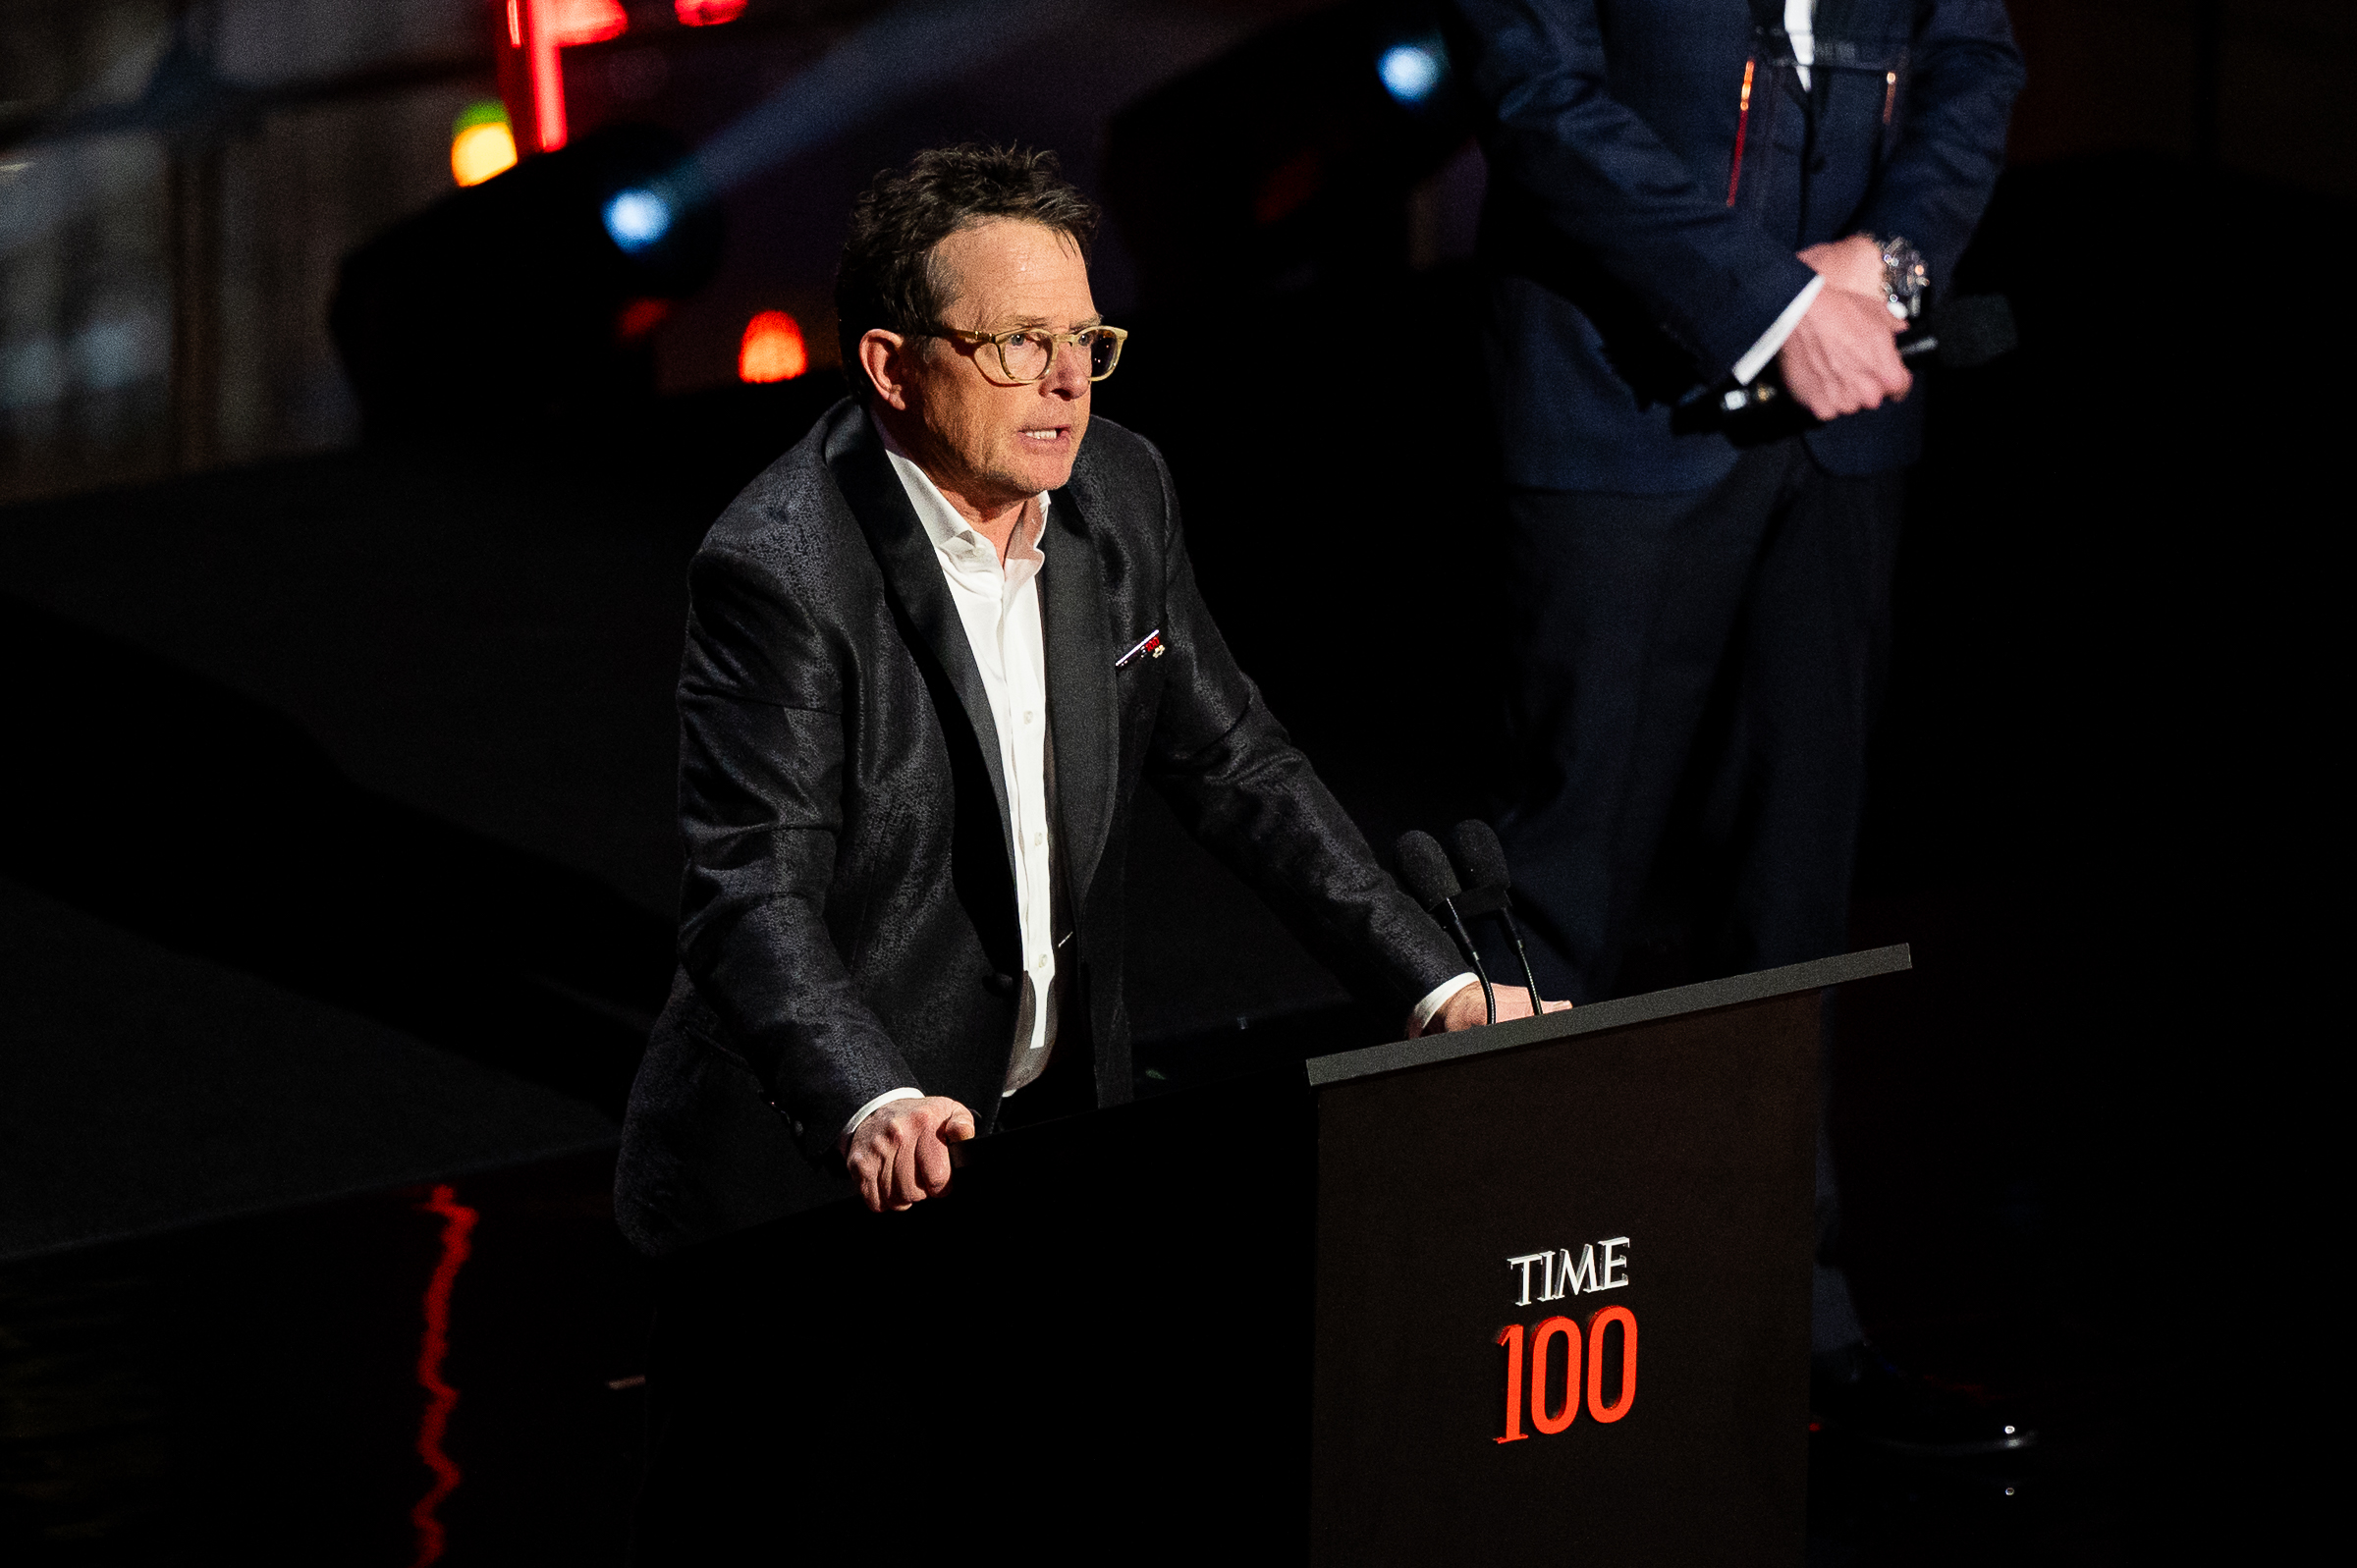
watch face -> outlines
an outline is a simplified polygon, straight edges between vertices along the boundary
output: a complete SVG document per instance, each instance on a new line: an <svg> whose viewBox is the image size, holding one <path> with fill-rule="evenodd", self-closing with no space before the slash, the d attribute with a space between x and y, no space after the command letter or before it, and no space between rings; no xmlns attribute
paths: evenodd
<svg viewBox="0 0 2357 1568"><path fill-rule="evenodd" d="M1903 320L1912 319L1920 311L1923 295L1928 287L1928 268L1919 251L1901 238L1893 237L1883 245L1882 255L1886 295L1891 315Z"/></svg>
<svg viewBox="0 0 2357 1568"><path fill-rule="evenodd" d="M1912 305L1928 288L1928 268L1919 251L1903 240L1894 238L1884 246L1883 256L1886 289L1896 300Z"/></svg>

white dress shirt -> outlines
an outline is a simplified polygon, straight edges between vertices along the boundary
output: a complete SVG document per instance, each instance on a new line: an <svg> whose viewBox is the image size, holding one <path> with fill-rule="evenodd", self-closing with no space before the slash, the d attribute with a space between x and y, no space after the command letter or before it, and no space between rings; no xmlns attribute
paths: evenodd
<svg viewBox="0 0 2357 1568"><path fill-rule="evenodd" d="M996 545L976 531L878 423L889 460L931 544L979 669L999 742L1001 776L1007 788L1023 966L1014 1035L1003 1095L1012 1095L1038 1077L1054 1049L1060 996L1052 881L1056 830L1051 821L1045 646L1037 580L1043 562L1049 495L1037 496L1035 519L1018 527L1002 565ZM898 1100L922 1097L919 1090L904 1086L861 1106L843 1130L846 1140L875 1108Z"/></svg>
<svg viewBox="0 0 2357 1568"><path fill-rule="evenodd" d="M979 534L878 423L890 461L930 540L982 677L998 738L1014 842L1015 891L1024 963L1017 1016L1003 1096L1011 1096L1037 1078L1053 1053L1061 993L1051 882L1057 831L1053 824L1044 632L1036 578L1043 565L1049 495L1038 495L1035 533L1026 541L1019 526L1003 565L993 543ZM895 1101L923 1098L918 1088L903 1086L872 1099L850 1117L840 1136L844 1144L872 1111ZM1447 981L1419 1002L1415 1016L1419 1028L1474 975L1469 972Z"/></svg>

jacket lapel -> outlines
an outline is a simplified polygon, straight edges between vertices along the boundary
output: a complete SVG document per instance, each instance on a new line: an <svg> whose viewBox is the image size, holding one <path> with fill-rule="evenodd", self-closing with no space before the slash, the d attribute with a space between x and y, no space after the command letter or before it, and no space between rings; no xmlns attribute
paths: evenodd
<svg viewBox="0 0 2357 1568"><path fill-rule="evenodd" d="M1055 749L1056 786L1072 912L1083 910L1115 813L1119 764L1119 718L1106 587L1073 486L1055 493L1048 511L1049 535L1040 578L1051 726Z"/></svg>
<svg viewBox="0 0 2357 1568"><path fill-rule="evenodd" d="M848 504L866 535L896 606L933 655L966 718L992 786L1011 874L1014 862L1014 843L1008 788L1002 766L1001 747L984 682L934 550L864 410L856 408L827 443L827 461Z"/></svg>

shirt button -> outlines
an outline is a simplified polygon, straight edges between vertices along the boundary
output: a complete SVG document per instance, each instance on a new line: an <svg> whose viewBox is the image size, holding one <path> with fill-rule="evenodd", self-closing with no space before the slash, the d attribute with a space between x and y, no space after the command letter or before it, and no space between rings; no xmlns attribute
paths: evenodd
<svg viewBox="0 0 2357 1568"><path fill-rule="evenodd" d="M1021 717L1024 724L1029 724L1034 722L1034 712L1026 710Z"/></svg>
<svg viewBox="0 0 2357 1568"><path fill-rule="evenodd" d="M1042 952L1036 960L1036 967L1044 969L1051 965L1051 955Z"/></svg>
<svg viewBox="0 0 2357 1568"><path fill-rule="evenodd" d="M1039 833L1035 833L1033 837L1033 842L1035 846L1041 845L1044 841L1044 834Z"/></svg>

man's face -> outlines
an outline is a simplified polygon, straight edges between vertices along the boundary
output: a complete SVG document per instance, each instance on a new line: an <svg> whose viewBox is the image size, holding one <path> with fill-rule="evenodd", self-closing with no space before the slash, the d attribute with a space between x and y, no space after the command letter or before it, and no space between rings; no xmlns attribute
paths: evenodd
<svg viewBox="0 0 2357 1568"><path fill-rule="evenodd" d="M1037 382L1011 384L993 348L936 339L894 356L893 367L904 379L897 389L883 388L887 401L913 417L923 431L922 450L911 452L938 480L981 509L998 508L1067 483L1087 426L1091 387L1085 351L1062 344L1047 375ZM1099 323L1083 259L1071 240L1060 231L1026 221L999 218L962 230L940 243L936 257L948 295L941 325L970 332L995 334L1031 326L1064 333Z"/></svg>

